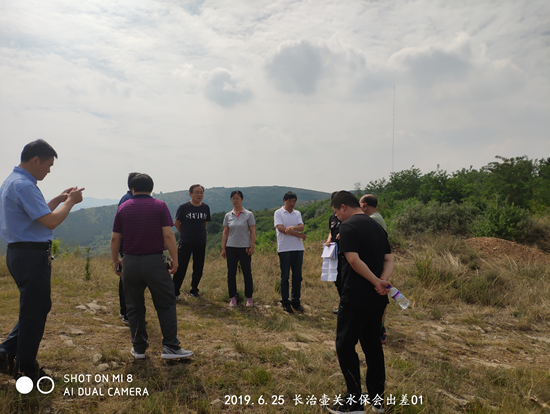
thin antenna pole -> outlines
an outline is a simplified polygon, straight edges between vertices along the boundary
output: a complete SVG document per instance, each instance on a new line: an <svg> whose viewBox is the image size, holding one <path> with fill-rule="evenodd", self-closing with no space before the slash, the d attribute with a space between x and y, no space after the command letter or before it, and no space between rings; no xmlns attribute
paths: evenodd
<svg viewBox="0 0 550 414"><path fill-rule="evenodd" d="M394 171L394 143L395 123L395 86L394 84L393 97L393 120L392 143L392 174Z"/></svg>

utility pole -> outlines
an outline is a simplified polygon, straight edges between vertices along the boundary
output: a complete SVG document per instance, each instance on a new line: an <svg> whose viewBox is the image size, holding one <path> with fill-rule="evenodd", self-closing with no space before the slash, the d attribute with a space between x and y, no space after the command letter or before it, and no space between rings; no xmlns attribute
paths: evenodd
<svg viewBox="0 0 550 414"><path fill-rule="evenodd" d="M392 174L394 171L394 145L395 125L395 86L394 84L393 97L393 122L392 141Z"/></svg>

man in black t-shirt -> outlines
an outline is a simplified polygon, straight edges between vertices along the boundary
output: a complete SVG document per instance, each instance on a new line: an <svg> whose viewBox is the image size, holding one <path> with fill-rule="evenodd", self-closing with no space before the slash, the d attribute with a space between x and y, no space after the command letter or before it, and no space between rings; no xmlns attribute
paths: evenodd
<svg viewBox="0 0 550 414"><path fill-rule="evenodd" d="M384 355L380 340L381 318L388 301L387 294L391 285L388 280L393 271L394 263L386 232L372 219L364 214L356 197L351 192L341 191L332 196L331 205L335 214L340 221L340 252L344 254L342 266L342 288L337 323L336 349L340 365L346 382L348 398L343 406L337 404L329 411L336 413L363 412L359 360L355 347L359 340L365 354L367 365L366 384L370 402L373 406L375 412L384 412L383 404L385 376Z"/></svg>
<svg viewBox="0 0 550 414"><path fill-rule="evenodd" d="M198 286L202 277L204 265L207 238L206 229L207 222L211 220L210 210L208 205L202 202L204 195L204 187L198 184L191 186L189 190L191 201L180 205L176 213L175 221L175 225L180 234L180 239L178 251L178 255L179 267L173 278L176 298L180 295L180 289L185 276L191 255L193 255L193 269L191 285L189 296L196 298L200 298Z"/></svg>

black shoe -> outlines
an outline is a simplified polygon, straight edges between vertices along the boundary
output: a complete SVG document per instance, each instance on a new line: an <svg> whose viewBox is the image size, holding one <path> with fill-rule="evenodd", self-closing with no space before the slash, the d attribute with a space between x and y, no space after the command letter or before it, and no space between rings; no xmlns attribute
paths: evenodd
<svg viewBox="0 0 550 414"><path fill-rule="evenodd" d="M336 309L332 311L333 314L338 315L338 311L339 313L338 309Z"/></svg>
<svg viewBox="0 0 550 414"><path fill-rule="evenodd" d="M291 303L282 303L283 310L289 313L293 313L293 310L290 304Z"/></svg>
<svg viewBox="0 0 550 414"><path fill-rule="evenodd" d="M199 292L190 292L189 295L189 297L192 297L198 299L202 297L197 293Z"/></svg>
<svg viewBox="0 0 550 414"><path fill-rule="evenodd" d="M12 376L10 375L14 375L15 367L15 355L9 355L5 352L0 352L0 373L6 374Z"/></svg>
<svg viewBox="0 0 550 414"><path fill-rule="evenodd" d="M304 312L304 308L301 306L300 302L291 302L291 305L294 310L298 312Z"/></svg>
<svg viewBox="0 0 550 414"><path fill-rule="evenodd" d="M39 366L37 362L35 360L35 369L34 371L30 373L26 372L16 372L14 376L14 378L16 381L20 378L24 376L28 377L32 380L34 385L36 385L39 379L45 376L48 376L45 371L41 368Z"/></svg>

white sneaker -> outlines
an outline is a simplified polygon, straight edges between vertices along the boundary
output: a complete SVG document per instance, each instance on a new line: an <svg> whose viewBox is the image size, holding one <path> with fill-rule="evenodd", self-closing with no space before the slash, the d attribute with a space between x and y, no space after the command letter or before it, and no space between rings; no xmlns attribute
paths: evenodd
<svg viewBox="0 0 550 414"><path fill-rule="evenodd" d="M193 355L193 351L185 350L180 347L176 350L172 349L168 347L164 346L163 349L161 356L162 359L178 359L185 358L189 357Z"/></svg>
<svg viewBox="0 0 550 414"><path fill-rule="evenodd" d="M145 359L145 353L138 353L135 351L133 347L132 346L131 353L135 359Z"/></svg>

